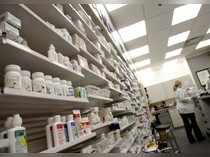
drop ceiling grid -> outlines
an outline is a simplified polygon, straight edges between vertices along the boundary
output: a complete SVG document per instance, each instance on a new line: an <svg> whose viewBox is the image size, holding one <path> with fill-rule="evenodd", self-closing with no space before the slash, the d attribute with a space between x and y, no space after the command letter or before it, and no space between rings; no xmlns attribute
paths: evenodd
<svg viewBox="0 0 210 157"><path fill-rule="evenodd" d="M165 53L183 47L184 42L174 45L167 47L168 38L171 36L189 30L191 31L187 39L200 35L205 34L208 29L210 25L209 21L210 17L210 5L203 5L197 17L193 19L184 22L173 26L171 24L173 13L174 8L178 7L180 5L166 5L158 6L158 1L147 1L142 5L135 6L128 5L117 10L112 13L110 13L113 20L118 29L124 27L142 20L145 20L146 22L147 35L133 40L125 43L126 48L128 51L148 44L150 49L150 54L143 56L138 57L132 60L134 62L138 62L147 58L150 57L152 63L165 62ZM193 51L192 47L187 50Z"/></svg>

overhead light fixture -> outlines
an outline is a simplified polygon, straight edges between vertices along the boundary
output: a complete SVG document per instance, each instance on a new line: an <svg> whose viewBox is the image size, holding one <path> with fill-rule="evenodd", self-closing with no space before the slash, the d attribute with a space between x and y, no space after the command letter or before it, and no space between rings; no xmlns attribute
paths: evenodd
<svg viewBox="0 0 210 157"><path fill-rule="evenodd" d="M187 32L183 32L170 37L169 36L168 42L168 46L172 46L172 45L180 43L186 41L190 33L190 31L185 31Z"/></svg>
<svg viewBox="0 0 210 157"><path fill-rule="evenodd" d="M210 46L210 39L202 41L197 45L196 49L198 49L208 46Z"/></svg>
<svg viewBox="0 0 210 157"><path fill-rule="evenodd" d="M106 7L109 12L111 12L118 9L127 5L128 4L106 4Z"/></svg>
<svg viewBox="0 0 210 157"><path fill-rule="evenodd" d="M134 63L135 70L136 69L137 69L151 64L151 60L149 59L145 59L145 60L138 62ZM132 70L133 70L133 69L132 68Z"/></svg>
<svg viewBox="0 0 210 157"><path fill-rule="evenodd" d="M210 28L207 30L207 34L209 34L210 32Z"/></svg>
<svg viewBox="0 0 210 157"><path fill-rule="evenodd" d="M175 8L173 14L172 25L175 25L180 23L194 18L197 17L198 14L202 5L200 4L189 4L185 5Z"/></svg>
<svg viewBox="0 0 210 157"><path fill-rule="evenodd" d="M124 53L123 55L126 59L131 60L131 59L139 57L145 55L149 53L149 46L147 45L144 46L139 48L134 49Z"/></svg>
<svg viewBox="0 0 210 157"><path fill-rule="evenodd" d="M175 50L174 50L166 53L165 58L166 59L167 59L180 55L183 49L184 48L180 48Z"/></svg>
<svg viewBox="0 0 210 157"><path fill-rule="evenodd" d="M129 42L127 41L133 40L139 37L144 36L147 34L146 31L146 27L145 20L143 20L141 21L136 23L125 27L118 30L118 31L122 38L124 42Z"/></svg>

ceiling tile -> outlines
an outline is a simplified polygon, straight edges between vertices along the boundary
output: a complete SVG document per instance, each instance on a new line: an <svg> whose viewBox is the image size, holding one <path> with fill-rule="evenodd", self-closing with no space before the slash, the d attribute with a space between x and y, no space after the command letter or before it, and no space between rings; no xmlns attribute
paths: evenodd
<svg viewBox="0 0 210 157"><path fill-rule="evenodd" d="M170 26L171 16L172 18L171 13L165 13L167 14L162 14L159 16L157 16L146 21L146 24L148 33L158 32L159 31L169 28L171 25Z"/></svg>
<svg viewBox="0 0 210 157"><path fill-rule="evenodd" d="M148 36L144 36L139 38L138 38L131 41L125 43L125 46L128 51L134 49L145 45L148 44L147 37Z"/></svg>
<svg viewBox="0 0 210 157"><path fill-rule="evenodd" d="M118 10L112 13L110 13L112 19L113 19L115 26L119 29L127 26L133 24L142 20L144 20L143 11L142 5L140 4L130 4L126 6L125 6Z"/></svg>
<svg viewBox="0 0 210 157"><path fill-rule="evenodd" d="M174 8L178 6L179 5L171 4L165 4L167 3L162 4L162 6L157 5L162 2L160 1L162 0L148 0L144 2L145 15L146 19L149 19L153 17L157 16L161 14L166 13L170 11L173 11Z"/></svg>

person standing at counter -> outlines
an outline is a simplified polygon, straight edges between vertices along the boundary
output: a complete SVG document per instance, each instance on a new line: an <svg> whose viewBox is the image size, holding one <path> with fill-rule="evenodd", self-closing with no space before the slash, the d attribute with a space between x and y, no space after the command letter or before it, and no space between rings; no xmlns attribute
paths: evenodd
<svg viewBox="0 0 210 157"><path fill-rule="evenodd" d="M197 123L195 113L195 106L191 96L188 92L188 91L183 88L182 87L182 82L180 81L176 81L174 85L174 89L176 100L177 109L182 118L186 132L188 139L191 144L195 143L196 141L192 133L193 130L198 141L202 141L205 139L201 132L201 131Z"/></svg>

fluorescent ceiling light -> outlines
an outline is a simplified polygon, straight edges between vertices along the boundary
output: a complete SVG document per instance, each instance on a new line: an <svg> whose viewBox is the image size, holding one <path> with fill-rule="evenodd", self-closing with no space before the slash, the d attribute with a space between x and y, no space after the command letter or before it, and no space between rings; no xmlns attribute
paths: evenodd
<svg viewBox="0 0 210 157"><path fill-rule="evenodd" d="M106 7L109 12L111 12L120 8L128 4L106 4Z"/></svg>
<svg viewBox="0 0 210 157"><path fill-rule="evenodd" d="M210 45L210 39L202 41L197 45L196 49L201 49L199 48L205 47Z"/></svg>
<svg viewBox="0 0 210 157"><path fill-rule="evenodd" d="M173 14L172 25L175 25L182 22L192 19L196 17L197 17L198 14L202 5L200 4L188 4L186 5L185 5L175 8Z"/></svg>
<svg viewBox="0 0 210 157"><path fill-rule="evenodd" d="M138 62L134 63L135 70L136 69L137 69L145 66L151 64L151 60L149 59L145 59L145 60Z"/></svg>
<svg viewBox="0 0 210 157"><path fill-rule="evenodd" d="M123 56L127 59L129 60L135 58L142 56L149 53L149 47L150 46L146 45L145 46L138 48L132 50L124 53Z"/></svg>
<svg viewBox="0 0 210 157"><path fill-rule="evenodd" d="M120 29L118 31L122 38L124 42L127 42L131 40L135 39L139 37L144 36L147 34L146 31L146 25L144 20L141 21L136 23Z"/></svg>
<svg viewBox="0 0 210 157"><path fill-rule="evenodd" d="M210 32L210 28L207 30L207 34L209 34Z"/></svg>
<svg viewBox="0 0 210 157"><path fill-rule="evenodd" d="M180 55L183 49L181 48L174 50L166 53L165 58L166 59L167 59Z"/></svg>
<svg viewBox="0 0 210 157"><path fill-rule="evenodd" d="M168 46L172 46L172 45L180 43L186 41L190 33L190 31L185 31L187 32L183 32L170 37L169 36L168 42Z"/></svg>

